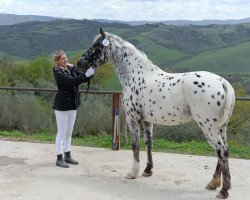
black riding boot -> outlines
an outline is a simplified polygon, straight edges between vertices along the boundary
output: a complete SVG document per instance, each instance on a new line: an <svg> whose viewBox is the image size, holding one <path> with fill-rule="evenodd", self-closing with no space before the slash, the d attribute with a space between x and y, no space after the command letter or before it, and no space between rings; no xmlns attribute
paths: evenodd
<svg viewBox="0 0 250 200"><path fill-rule="evenodd" d="M64 168L69 168L69 166L63 159L63 158L62 154L58 155L57 156L56 165Z"/></svg>
<svg viewBox="0 0 250 200"><path fill-rule="evenodd" d="M75 164L75 165L79 164L78 161L74 160L71 156L70 151L66 152L64 154L64 160L66 163Z"/></svg>

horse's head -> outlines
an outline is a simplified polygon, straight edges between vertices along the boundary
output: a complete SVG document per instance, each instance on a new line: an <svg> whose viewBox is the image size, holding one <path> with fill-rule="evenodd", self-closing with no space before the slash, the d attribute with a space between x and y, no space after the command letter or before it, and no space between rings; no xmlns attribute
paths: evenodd
<svg viewBox="0 0 250 200"><path fill-rule="evenodd" d="M98 66L105 64L108 60L111 54L110 53L111 48L110 46L110 42L107 37L106 35L100 27L100 35L96 37L94 41L90 47L88 48L87 52L80 57L77 64L78 69L80 69L80 71L85 71L91 66L97 67Z"/></svg>

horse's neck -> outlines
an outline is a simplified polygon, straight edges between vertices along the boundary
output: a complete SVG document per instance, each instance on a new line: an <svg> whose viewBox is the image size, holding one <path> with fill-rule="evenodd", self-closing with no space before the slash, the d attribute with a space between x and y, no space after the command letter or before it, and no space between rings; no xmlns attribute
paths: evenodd
<svg viewBox="0 0 250 200"><path fill-rule="evenodd" d="M113 50L112 58L113 62L113 65L119 80L120 80L122 86L124 87L133 77L137 75L143 71L144 73L159 69L160 70L157 66L153 65L151 61L137 49L124 46L116 45L114 44L112 48Z"/></svg>

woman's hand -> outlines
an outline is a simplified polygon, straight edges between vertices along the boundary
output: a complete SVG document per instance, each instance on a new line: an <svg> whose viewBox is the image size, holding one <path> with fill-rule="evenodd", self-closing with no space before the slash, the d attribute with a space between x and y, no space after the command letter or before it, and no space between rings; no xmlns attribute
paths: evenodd
<svg viewBox="0 0 250 200"><path fill-rule="evenodd" d="M85 73L85 76L88 77L93 76L93 75L95 72L95 68L93 68L92 66L88 69L87 70Z"/></svg>

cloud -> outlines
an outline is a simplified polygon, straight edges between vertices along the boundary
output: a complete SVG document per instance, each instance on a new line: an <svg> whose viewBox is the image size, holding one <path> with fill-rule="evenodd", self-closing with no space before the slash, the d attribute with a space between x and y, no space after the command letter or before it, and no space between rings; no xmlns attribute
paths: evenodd
<svg viewBox="0 0 250 200"><path fill-rule="evenodd" d="M21 0L17 1L7 0L0 0L0 12L4 13L38 15L43 15L68 18L83 19L104 19L128 21L149 20L154 21L183 19L190 20L215 19L237 19L249 17L250 1L244 0L118 0L120 1L114 0L66 0L62 1L58 0L45 0L41 1L33 0Z"/></svg>

